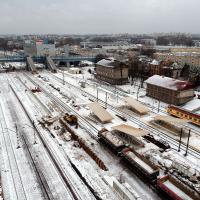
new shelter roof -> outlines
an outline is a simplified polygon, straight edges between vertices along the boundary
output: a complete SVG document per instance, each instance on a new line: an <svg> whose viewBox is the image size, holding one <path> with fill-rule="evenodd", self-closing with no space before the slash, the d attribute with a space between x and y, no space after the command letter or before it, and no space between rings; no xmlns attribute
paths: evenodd
<svg viewBox="0 0 200 200"><path fill-rule="evenodd" d="M176 124L183 125L188 122L190 121L186 119L183 119L177 118L170 116L165 116L157 115L159 116L155 116L154 119L157 120L164 121L171 124Z"/></svg>
<svg viewBox="0 0 200 200"><path fill-rule="evenodd" d="M125 97L124 99L126 103L139 113L142 114L147 114L149 111L149 109L144 105L139 102L133 98L131 97Z"/></svg>
<svg viewBox="0 0 200 200"><path fill-rule="evenodd" d="M107 122L111 121L113 118L111 114L102 107L99 103L95 102L88 104L88 106L100 121L104 123Z"/></svg>
<svg viewBox="0 0 200 200"><path fill-rule="evenodd" d="M114 130L119 131L124 133L130 136L136 137L140 137L145 135L148 133L142 129L136 128L132 126L124 124L120 124L122 125L114 126L111 128Z"/></svg>

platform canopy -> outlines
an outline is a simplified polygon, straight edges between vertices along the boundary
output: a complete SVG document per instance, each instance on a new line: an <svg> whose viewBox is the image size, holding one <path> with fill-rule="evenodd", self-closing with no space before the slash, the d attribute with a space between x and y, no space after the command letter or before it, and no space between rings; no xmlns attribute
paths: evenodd
<svg viewBox="0 0 200 200"><path fill-rule="evenodd" d="M148 113L149 111L149 109L144 105L138 101L131 97L125 97L124 99L127 104L134 110L140 114L143 115Z"/></svg>
<svg viewBox="0 0 200 200"><path fill-rule="evenodd" d="M174 124L183 125L189 122L191 120L177 118L170 116L165 116L157 115L159 116L155 116L154 119L155 120L163 121L167 123Z"/></svg>
<svg viewBox="0 0 200 200"><path fill-rule="evenodd" d="M128 125L124 124L122 124L120 125L111 127L113 128L111 129L121 132L130 136L136 137L140 137L145 135L148 133L142 129L133 127L133 126Z"/></svg>
<svg viewBox="0 0 200 200"><path fill-rule="evenodd" d="M103 123L110 122L113 118L111 114L102 107L99 103L95 102L88 104L88 106L97 118Z"/></svg>

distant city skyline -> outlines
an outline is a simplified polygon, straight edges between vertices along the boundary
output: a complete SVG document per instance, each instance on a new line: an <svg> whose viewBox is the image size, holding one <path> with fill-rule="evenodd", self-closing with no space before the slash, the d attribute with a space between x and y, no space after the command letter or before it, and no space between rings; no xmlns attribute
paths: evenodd
<svg viewBox="0 0 200 200"><path fill-rule="evenodd" d="M33 0L0 0L0 34L81 34L115 34L119 33L140 34L157 32L158 33L164 32L171 33L169 32L200 33L199 21L200 15L199 10L200 4L200 0L116 0L52 0Z"/></svg>

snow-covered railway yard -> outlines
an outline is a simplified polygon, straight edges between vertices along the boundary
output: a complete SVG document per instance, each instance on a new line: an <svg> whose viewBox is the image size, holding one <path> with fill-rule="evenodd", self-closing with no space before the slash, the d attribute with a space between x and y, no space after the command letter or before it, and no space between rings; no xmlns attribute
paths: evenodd
<svg viewBox="0 0 200 200"><path fill-rule="evenodd" d="M155 138L165 140L172 148L163 151L156 145L146 140L142 137L136 138L145 145L142 147L135 146L135 150L160 169L159 174L161 177L167 171L178 179L187 184L198 196L200 192L200 165L199 167L200 153L199 149L200 143L200 137L199 128L188 125L191 129L191 134L188 155L184 157L187 140L187 136L182 139L183 143L180 148L180 152L177 152L179 137L172 134L168 131L155 126L149 122L157 113L151 112L147 115L142 117L131 112L126 112L119 109L123 102L123 95L119 92L116 97L116 91L99 85L99 91L92 83L83 88L78 83L79 79L73 77L66 74L63 81L63 75L61 71L55 74L47 71L43 71L34 75L30 73L23 72L0 74L0 120L1 126L0 130L1 150L1 182L5 199L110 199L169 199L166 196L159 192L158 188L141 177L140 171L136 173L134 169L124 162L123 159L109 148L109 146L99 141L98 132L104 128L111 132L113 127L119 125L124 124L145 130L148 133L153 134ZM97 101L97 91L98 93L98 103L106 108L113 118L110 122L103 124L92 114L87 104ZM66 113L75 115L78 120L78 127L73 126L63 120ZM114 184L108 184L114 179L120 183L118 187ZM105 93L108 92L107 103ZM125 117L126 121L121 120Z"/></svg>

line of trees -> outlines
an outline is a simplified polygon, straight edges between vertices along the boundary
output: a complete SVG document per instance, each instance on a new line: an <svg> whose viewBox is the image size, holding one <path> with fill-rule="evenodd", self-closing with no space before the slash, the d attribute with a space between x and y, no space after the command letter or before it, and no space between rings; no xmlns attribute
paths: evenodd
<svg viewBox="0 0 200 200"><path fill-rule="evenodd" d="M191 37L187 36L183 34L178 34L178 35L162 36L157 37L157 44L160 45L177 45L192 46L194 45L194 43Z"/></svg>

